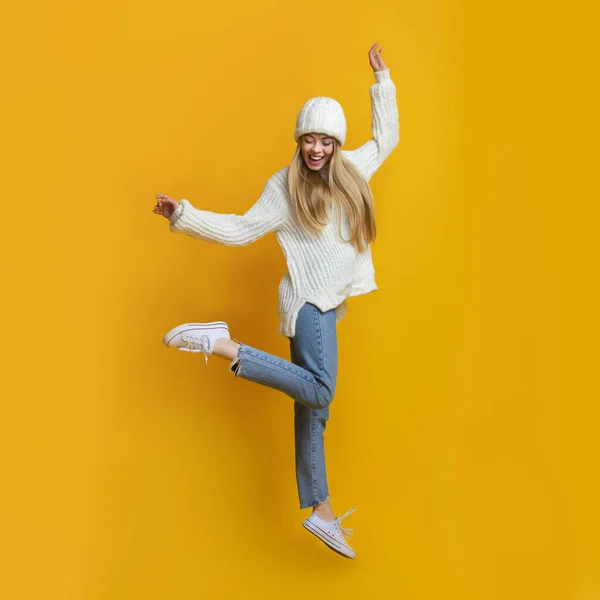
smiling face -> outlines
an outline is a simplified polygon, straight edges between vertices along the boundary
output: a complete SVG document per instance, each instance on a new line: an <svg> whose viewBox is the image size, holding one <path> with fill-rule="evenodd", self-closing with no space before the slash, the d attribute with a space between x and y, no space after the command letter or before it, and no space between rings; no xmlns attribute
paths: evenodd
<svg viewBox="0 0 600 600"><path fill-rule="evenodd" d="M332 137L328 135L315 133L310 133L302 136L301 146L301 150L304 161L308 168L313 171L320 171L329 161L334 149L334 141Z"/></svg>

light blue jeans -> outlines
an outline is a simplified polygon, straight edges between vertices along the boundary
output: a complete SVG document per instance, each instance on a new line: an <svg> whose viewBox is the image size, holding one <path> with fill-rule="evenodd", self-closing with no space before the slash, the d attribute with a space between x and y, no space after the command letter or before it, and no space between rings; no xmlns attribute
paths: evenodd
<svg viewBox="0 0 600 600"><path fill-rule="evenodd" d="M291 362L241 343L237 357L231 362L230 370L238 377L279 390L294 399L295 466L300 508L312 507L328 499L329 495L325 464L324 435L329 414L329 406L334 397L336 384L338 363L336 317L335 309L324 312L311 303L305 303L298 314L294 337L289 338Z"/></svg>

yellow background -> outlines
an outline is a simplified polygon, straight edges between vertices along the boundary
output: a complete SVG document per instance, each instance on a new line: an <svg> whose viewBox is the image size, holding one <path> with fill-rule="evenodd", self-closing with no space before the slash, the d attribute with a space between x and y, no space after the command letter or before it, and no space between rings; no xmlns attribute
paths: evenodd
<svg viewBox="0 0 600 600"><path fill-rule="evenodd" d="M598 392L597 264L592 207L599 195L585 176L597 169L592 56L592 20L575 5L435 1L290 3L286 2L108 2L13 3L2 8L2 399L0 529L0 598L16 599L377 598L484 600L599 600ZM330 489L337 514L358 506L344 525L355 528L356 561L341 559L301 528L293 465L293 412L290 398L231 376L225 362L168 350L160 343L166 330L184 321L226 320L235 338L287 358L288 340L277 335L277 287L286 265L273 234L245 248L224 247L169 233L167 221L151 212L157 192L188 199L199 208L241 214L253 204L270 174L289 164L294 150L293 129L298 109L313 95L330 95L342 102L348 121L347 149L370 138L368 47L378 40L398 90L402 142L372 181L378 216L378 238L373 249L379 292L350 300L350 311L338 328L341 372L326 437Z"/></svg>

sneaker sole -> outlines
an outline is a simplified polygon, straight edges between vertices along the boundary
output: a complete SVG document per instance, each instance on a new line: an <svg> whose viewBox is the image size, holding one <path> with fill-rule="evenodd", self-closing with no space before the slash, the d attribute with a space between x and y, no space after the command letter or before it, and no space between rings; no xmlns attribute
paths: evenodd
<svg viewBox="0 0 600 600"><path fill-rule="evenodd" d="M353 550L351 555L348 551L349 549L336 541L329 536L322 530L308 521L303 521L302 524L308 531L312 533L332 549L343 557L351 559L355 558L356 554Z"/></svg>
<svg viewBox="0 0 600 600"><path fill-rule="evenodd" d="M163 343L167 346L177 335L191 328L198 330L204 330L221 329L227 331L229 338L229 331L227 323L223 322L212 322L210 323L189 323L178 326L168 332L163 339Z"/></svg>

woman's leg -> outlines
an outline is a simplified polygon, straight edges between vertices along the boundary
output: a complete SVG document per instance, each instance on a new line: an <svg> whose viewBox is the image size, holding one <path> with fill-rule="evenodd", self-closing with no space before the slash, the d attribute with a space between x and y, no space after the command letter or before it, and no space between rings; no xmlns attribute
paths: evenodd
<svg viewBox="0 0 600 600"><path fill-rule="evenodd" d="M329 416L329 406L319 409L311 409L295 401L294 406L295 456L297 486L301 508L313 507L314 511L325 520L334 520L334 514L330 503L325 461L324 434ZM290 339L290 350L292 362L304 368L310 368L317 365L319 369L329 372L329 376L335 381L337 374L337 344L335 314L333 309L333 315L322 313L318 315L324 340L322 358L318 354L318 348L310 338L310 315L302 315L308 320L297 328L296 336Z"/></svg>
<svg viewBox="0 0 600 600"><path fill-rule="evenodd" d="M324 434L329 416L329 405L334 397L337 378L337 367L338 353L335 309L323 312L311 303L305 303L297 316L295 336L290 339L291 362L244 344L228 339L216 340L213 354L233 361L229 369L237 376L282 391L294 399L294 420L296 475L300 504L301 508L313 507L313 511L326 521L334 520L334 515L329 498L324 449Z"/></svg>
<svg viewBox="0 0 600 600"><path fill-rule="evenodd" d="M326 471L324 445L324 434L329 416L329 405L335 395L338 353L335 309L323 312L311 303L305 303L298 314L294 337L290 339L291 362L241 343L237 344L231 340L219 340L215 346L214 353L225 358L235 357L230 369L239 377L282 391L294 399L294 421L296 478L301 508L314 507L314 511L325 520L333 520L334 514L330 503ZM223 346L216 345L223 341Z"/></svg>
<svg viewBox="0 0 600 600"><path fill-rule="evenodd" d="M337 344L335 308L324 313L315 306L306 302L297 316L295 336L292 340L299 360L299 365L242 343L238 344L238 352L230 367L235 376L273 388L283 392L305 407L315 410L326 408L333 400L337 376ZM214 348L222 357L231 351L231 344L219 346L219 339Z"/></svg>

